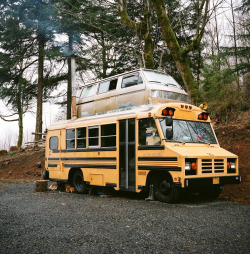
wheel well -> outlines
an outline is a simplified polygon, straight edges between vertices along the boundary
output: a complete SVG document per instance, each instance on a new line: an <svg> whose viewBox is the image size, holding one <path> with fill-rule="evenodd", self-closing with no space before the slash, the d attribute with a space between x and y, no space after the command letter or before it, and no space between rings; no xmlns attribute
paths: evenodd
<svg viewBox="0 0 250 254"><path fill-rule="evenodd" d="M72 184L72 180L73 176L76 171L81 171L81 172L83 171L79 168L71 168L68 175L68 180L70 184Z"/></svg>
<svg viewBox="0 0 250 254"><path fill-rule="evenodd" d="M147 174L146 186L148 186L149 188L150 184L153 184L156 179L160 176L164 176L168 177L172 180L173 180L172 176L169 172L165 171L167 172L161 171L150 171L148 175Z"/></svg>

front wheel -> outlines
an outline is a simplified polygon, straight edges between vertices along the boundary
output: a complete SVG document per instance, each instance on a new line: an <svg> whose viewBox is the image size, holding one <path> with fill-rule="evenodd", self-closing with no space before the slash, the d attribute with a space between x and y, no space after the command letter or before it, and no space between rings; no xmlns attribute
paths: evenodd
<svg viewBox="0 0 250 254"><path fill-rule="evenodd" d="M157 179L155 185L155 197L158 201L166 203L175 203L179 201L181 197L181 188L175 186L170 176L164 176Z"/></svg>
<svg viewBox="0 0 250 254"><path fill-rule="evenodd" d="M74 187L76 192L80 194L86 194L87 192L87 186L85 181L84 183L83 175L81 171L79 170L78 170L74 172L72 180L73 184Z"/></svg>

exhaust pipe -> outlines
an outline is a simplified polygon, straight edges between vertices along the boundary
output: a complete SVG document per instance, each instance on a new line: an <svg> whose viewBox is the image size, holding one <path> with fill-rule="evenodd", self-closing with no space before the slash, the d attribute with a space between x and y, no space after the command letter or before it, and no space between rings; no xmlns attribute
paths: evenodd
<svg viewBox="0 0 250 254"><path fill-rule="evenodd" d="M75 55L71 55L71 76L72 92L72 120L73 120L77 119L77 115L76 98L76 89L77 91L76 84L76 77L75 79L76 73L76 67L75 60L76 56Z"/></svg>

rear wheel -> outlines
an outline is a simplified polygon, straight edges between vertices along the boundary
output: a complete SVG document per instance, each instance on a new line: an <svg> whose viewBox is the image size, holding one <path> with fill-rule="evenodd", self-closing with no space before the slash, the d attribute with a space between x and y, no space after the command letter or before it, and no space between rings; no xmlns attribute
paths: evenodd
<svg viewBox="0 0 250 254"><path fill-rule="evenodd" d="M72 182L76 192L80 194L84 194L87 193L87 187L86 182L84 182L82 171L78 170L76 171L75 171L73 175Z"/></svg>
<svg viewBox="0 0 250 254"><path fill-rule="evenodd" d="M170 176L165 175L156 179L155 186L155 197L158 201L166 203L175 203L179 201L181 197L181 188L175 186Z"/></svg>
<svg viewBox="0 0 250 254"><path fill-rule="evenodd" d="M222 192L223 188L223 186L219 186L218 185L214 186L209 187L211 188L201 189L199 192L200 196L205 199L210 200L214 200L218 198Z"/></svg>

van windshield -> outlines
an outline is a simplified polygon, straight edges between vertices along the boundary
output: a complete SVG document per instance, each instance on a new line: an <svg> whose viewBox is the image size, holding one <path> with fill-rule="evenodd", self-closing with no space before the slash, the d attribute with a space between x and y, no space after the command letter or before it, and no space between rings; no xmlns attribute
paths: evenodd
<svg viewBox="0 0 250 254"><path fill-rule="evenodd" d="M153 82L160 83L164 85L169 85L174 86L180 88L182 87L170 76L166 74L156 72L152 71L148 71L144 70L144 74L148 82Z"/></svg>
<svg viewBox="0 0 250 254"><path fill-rule="evenodd" d="M217 143L211 127L210 123L204 122L189 121L173 119L173 136L171 139L166 139L168 141L173 142L195 143L204 143L215 144ZM172 127L166 126L166 123L165 118L160 118L160 123L164 134L166 138L166 129L172 128Z"/></svg>

